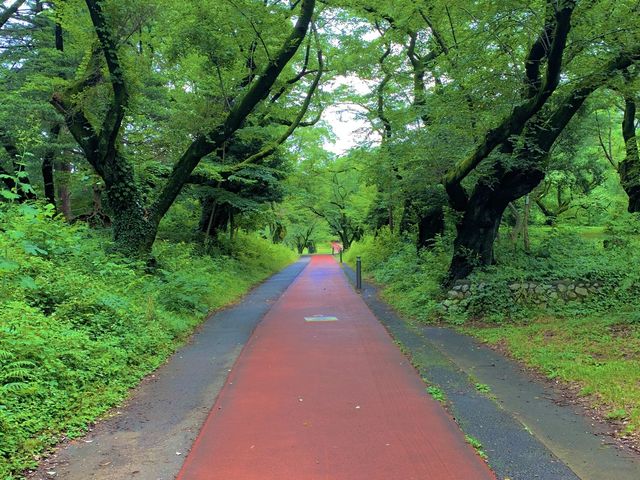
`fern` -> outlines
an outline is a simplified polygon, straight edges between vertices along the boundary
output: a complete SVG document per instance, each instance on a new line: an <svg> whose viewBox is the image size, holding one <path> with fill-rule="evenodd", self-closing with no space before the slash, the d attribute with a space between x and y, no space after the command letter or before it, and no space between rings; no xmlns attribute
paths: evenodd
<svg viewBox="0 0 640 480"><path fill-rule="evenodd" d="M27 361L15 361L5 366L0 373L0 384L7 382L9 380L25 380L31 378L35 365L31 362Z"/></svg>

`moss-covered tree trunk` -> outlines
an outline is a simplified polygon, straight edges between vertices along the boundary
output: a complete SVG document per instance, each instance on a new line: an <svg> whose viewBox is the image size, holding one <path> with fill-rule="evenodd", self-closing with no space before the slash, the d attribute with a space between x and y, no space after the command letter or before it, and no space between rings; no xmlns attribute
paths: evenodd
<svg viewBox="0 0 640 480"><path fill-rule="evenodd" d="M118 250L130 256L141 257L149 254L156 237L159 221L145 210L142 195L135 179L132 166L119 155L110 160L105 168L103 176L105 183L105 192L112 219L113 234Z"/></svg>
<svg viewBox="0 0 640 480"><path fill-rule="evenodd" d="M47 148L43 156L41 169L42 171L45 199L52 205L56 206L55 183L54 175L55 167L54 169L56 154L55 144L58 140L61 129L61 124L57 122L51 127L49 134L49 140L50 144Z"/></svg>

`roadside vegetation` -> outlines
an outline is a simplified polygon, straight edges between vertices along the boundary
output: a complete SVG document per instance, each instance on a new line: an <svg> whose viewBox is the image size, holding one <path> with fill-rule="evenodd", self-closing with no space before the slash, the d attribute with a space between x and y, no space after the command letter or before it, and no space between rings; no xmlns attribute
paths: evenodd
<svg viewBox="0 0 640 480"><path fill-rule="evenodd" d="M640 84L640 27L638 2L611 0L416 1L412 0L195 0L8 0L0 3L0 470L6 476L15 476L60 435L76 435L168 356L208 312L237 298L251 285L286 264L295 254L325 252L330 241L342 243L350 260L361 254L367 273L386 287L384 295L400 311L423 322L447 322L500 346L547 375L576 383L584 398L599 404L629 432L640 430L635 378L638 333L640 172L637 131Z"/></svg>
<svg viewBox="0 0 640 480"><path fill-rule="evenodd" d="M0 209L0 479L12 478L12 473L35 466L41 453L64 437L72 438L82 434L97 417L126 398L130 388L165 361L187 338L211 311L235 301L253 285L294 260L293 251L250 234L241 234L223 248L204 252L200 244L157 241L154 251L158 264L151 272L143 262L129 260L116 253L108 253L112 248L109 232L92 230L81 224L70 226L61 219L52 219L52 209L23 205Z"/></svg>

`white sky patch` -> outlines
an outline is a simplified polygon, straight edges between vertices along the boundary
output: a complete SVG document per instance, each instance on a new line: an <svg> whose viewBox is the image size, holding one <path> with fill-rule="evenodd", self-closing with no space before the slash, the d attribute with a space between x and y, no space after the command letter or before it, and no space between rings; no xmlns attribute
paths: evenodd
<svg viewBox="0 0 640 480"><path fill-rule="evenodd" d="M332 130L335 136L335 142L332 143L328 142L323 145L325 149L337 155L342 155L351 149L358 146L363 143L370 137L371 127L367 121L358 117L358 112L362 112L366 111L361 107L353 104L343 105L334 105L327 108L323 114L323 119Z"/></svg>
<svg viewBox="0 0 640 480"><path fill-rule="evenodd" d="M368 142L378 143L379 137L372 129L370 123L362 117L368 112L364 107L353 103L342 103L326 107L322 118L335 134L335 142L323 144L325 149L337 155L342 155L351 149ZM333 91L340 87L348 87L354 94L365 95L371 92L374 87L374 82L368 82L354 75L337 77L325 87L329 91Z"/></svg>

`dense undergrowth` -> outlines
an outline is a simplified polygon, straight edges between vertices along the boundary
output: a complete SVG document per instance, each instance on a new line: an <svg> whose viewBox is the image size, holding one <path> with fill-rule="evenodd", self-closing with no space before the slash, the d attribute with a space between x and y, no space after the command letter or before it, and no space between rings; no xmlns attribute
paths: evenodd
<svg viewBox="0 0 640 480"><path fill-rule="evenodd" d="M532 249L529 254L515 247L504 237L496 243L497 266L475 271L470 279L472 283L486 285L480 292L474 294L464 308L443 308L442 302L446 294L441 287L450 260L449 239L439 239L431 251L416 252L414 245L401 240L384 230L353 245L345 258L349 262L361 255L365 275L383 286L382 296L404 315L421 321L449 323L487 342L505 347L517 358L552 378L571 382L578 386L578 393L603 409L608 417L622 422L621 433L640 433L640 313L637 300L640 296L640 271L633 267L640 264L639 222L634 217L626 216L623 220L598 230L570 226L560 229L541 227L532 229ZM564 279L599 281L603 286L602 292L585 300L551 303L543 307L524 301L515 301L509 285L524 281L547 283Z"/></svg>
<svg viewBox="0 0 640 480"><path fill-rule="evenodd" d="M39 455L63 436L73 437L82 433L90 422L123 399L142 377L157 367L179 346L210 311L234 301L253 285L293 260L293 252L281 246L276 246L256 236L241 234L211 254L203 254L195 244L158 241L154 250L159 266L151 273L142 265L109 252L109 233L89 229L81 225L72 226L52 217L52 211L28 205L0 208L0 478L11 479L23 469L34 466Z"/></svg>

